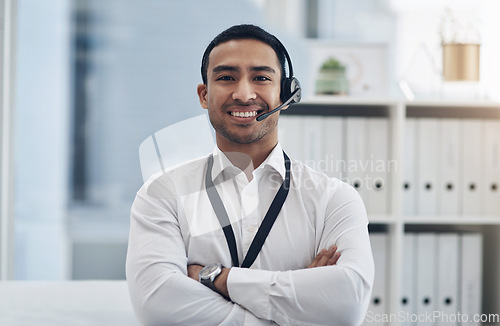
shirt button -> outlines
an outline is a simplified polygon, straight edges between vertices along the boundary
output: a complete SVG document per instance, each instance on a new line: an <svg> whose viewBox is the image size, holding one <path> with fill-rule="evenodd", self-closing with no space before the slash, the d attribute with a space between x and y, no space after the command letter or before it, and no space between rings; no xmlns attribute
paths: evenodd
<svg viewBox="0 0 500 326"><path fill-rule="evenodd" d="M248 231L249 232L254 232L256 228L255 227L254 225L250 225L250 227L249 225L247 229Z"/></svg>

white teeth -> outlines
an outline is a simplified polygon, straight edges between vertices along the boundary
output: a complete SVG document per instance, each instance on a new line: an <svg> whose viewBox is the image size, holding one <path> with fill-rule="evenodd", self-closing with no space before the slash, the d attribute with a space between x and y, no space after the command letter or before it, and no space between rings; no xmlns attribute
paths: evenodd
<svg viewBox="0 0 500 326"><path fill-rule="evenodd" d="M257 115L257 111L250 111L252 112L247 111L243 112L238 112L234 111L230 114L236 117L253 117Z"/></svg>

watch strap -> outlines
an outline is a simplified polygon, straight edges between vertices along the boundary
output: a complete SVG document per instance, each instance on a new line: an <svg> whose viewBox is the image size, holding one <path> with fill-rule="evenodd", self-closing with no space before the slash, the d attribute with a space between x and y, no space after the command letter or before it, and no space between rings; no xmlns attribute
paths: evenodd
<svg viewBox="0 0 500 326"><path fill-rule="evenodd" d="M216 288L213 281L209 278L210 279L203 279L202 278L201 283L209 288L215 292L219 293L219 292ZM215 276L213 280L215 281L215 279L220 273L219 274Z"/></svg>

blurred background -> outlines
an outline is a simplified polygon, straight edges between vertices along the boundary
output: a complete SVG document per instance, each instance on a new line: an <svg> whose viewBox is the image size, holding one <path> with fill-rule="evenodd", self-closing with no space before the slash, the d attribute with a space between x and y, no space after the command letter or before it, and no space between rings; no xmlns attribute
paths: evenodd
<svg viewBox="0 0 500 326"><path fill-rule="evenodd" d="M14 0L10 19L16 27L13 34L12 108L10 115L12 166L12 193L3 197L11 199L9 224L4 221L3 232L4 277L17 280L124 279L130 208L136 192L143 183L139 161L139 145L151 134L169 125L204 113L197 101L196 86L201 82L200 67L203 51L213 37L233 24L250 23L260 25L280 38L287 48L293 61L295 73L304 86L304 100L314 97L313 85L316 71L310 67L321 47L357 48L362 58L352 58L354 74L366 81L350 95L369 99L454 98L467 97L480 100L497 100L500 96L500 41L498 37L500 4L497 0L213 0L167 1L163 0ZM441 44L456 36L448 30L446 16L452 10L454 17L466 17L465 34L459 37L481 44L481 79L469 87L448 85L442 81ZM374 57L363 58L360 48L375 52ZM11 263L6 270L5 260Z"/></svg>

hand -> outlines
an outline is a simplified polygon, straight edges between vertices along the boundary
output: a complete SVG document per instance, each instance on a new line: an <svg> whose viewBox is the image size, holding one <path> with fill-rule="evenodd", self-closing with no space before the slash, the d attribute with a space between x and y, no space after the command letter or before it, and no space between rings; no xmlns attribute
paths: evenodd
<svg viewBox="0 0 500 326"><path fill-rule="evenodd" d="M217 276L214 282L214 285L220 294L222 294L226 299L230 300L229 297L228 289L227 284L227 280L230 269L231 268L222 268L222 269L221 273Z"/></svg>
<svg viewBox="0 0 500 326"><path fill-rule="evenodd" d="M313 261L307 268L311 268L318 267L335 265L340 257L340 252L337 252L337 246L333 245L328 250L324 249L320 251L320 252L315 258Z"/></svg>
<svg viewBox="0 0 500 326"><path fill-rule="evenodd" d="M199 274L201 270L202 270L204 266L203 266L195 264L191 265L188 265L187 268L188 276L196 281L199 281Z"/></svg>

